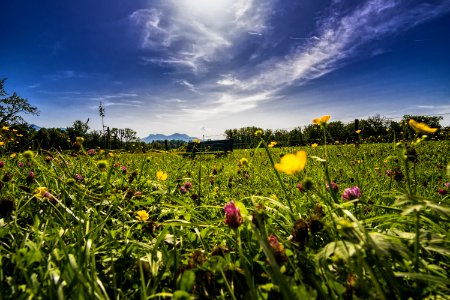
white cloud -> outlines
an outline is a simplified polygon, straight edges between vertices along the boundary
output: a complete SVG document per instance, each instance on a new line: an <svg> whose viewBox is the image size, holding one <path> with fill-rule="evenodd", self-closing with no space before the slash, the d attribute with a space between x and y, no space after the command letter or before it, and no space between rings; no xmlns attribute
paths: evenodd
<svg viewBox="0 0 450 300"><path fill-rule="evenodd" d="M228 49L234 45L236 39L250 32L260 32L264 30L267 16L270 11L270 1L264 1L257 4L250 0L236 2L232 0L171 0L160 4L157 8L140 9L132 13L129 17L133 24L138 27L141 33L141 47L155 51L161 51L161 57L144 58L143 62L174 66L183 70L187 67L190 72L197 73L207 71L209 63L223 61L232 57Z"/></svg>
<svg viewBox="0 0 450 300"><path fill-rule="evenodd" d="M284 87L296 84L302 84L331 72L343 64L345 59L354 56L361 46L373 40L381 38L387 35L405 31L418 24L422 23L446 12L450 11L450 6L449 2L438 5L432 5L425 3L410 7L408 1L380 0L372 0L358 6L353 10L343 15L341 11L335 9L326 17L319 21L319 34L309 39L306 46L299 48L289 55L280 59L276 59L269 63L264 62L261 66L258 73L242 81L240 87L245 90L252 90L269 89L276 91ZM381 49L377 49L374 53L380 53Z"/></svg>

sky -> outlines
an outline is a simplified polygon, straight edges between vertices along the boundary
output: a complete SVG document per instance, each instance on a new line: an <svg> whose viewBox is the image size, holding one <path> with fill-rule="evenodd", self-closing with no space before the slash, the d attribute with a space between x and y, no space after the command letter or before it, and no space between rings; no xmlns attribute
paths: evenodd
<svg viewBox="0 0 450 300"><path fill-rule="evenodd" d="M105 109L104 125L112 127L134 129L140 138L155 133L167 134L184 133L196 137L220 138L226 129L255 126L267 129L289 129L310 124L313 118L329 113L334 121L350 122L356 118L367 118L377 114L397 121L404 115L441 115L444 119L441 125L450 126L450 0L433 1L395 0L134 0L59 1L3 0L0 15L0 78L7 78L5 88L8 93L16 92L40 110L40 116L24 116L27 122L43 127L68 127L76 120L88 121L91 129L102 129L99 107L100 101Z"/></svg>

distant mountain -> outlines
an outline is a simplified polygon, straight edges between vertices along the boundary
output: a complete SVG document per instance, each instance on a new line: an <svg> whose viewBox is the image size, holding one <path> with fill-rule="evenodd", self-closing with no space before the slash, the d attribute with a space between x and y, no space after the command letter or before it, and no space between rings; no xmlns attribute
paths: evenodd
<svg viewBox="0 0 450 300"><path fill-rule="evenodd" d="M34 124L30 124L29 126L35 130L38 131L42 128Z"/></svg>
<svg viewBox="0 0 450 300"><path fill-rule="evenodd" d="M187 141L185 142L191 141L196 138L192 137L191 137L185 134L176 133L171 135L157 134L150 134L150 135L146 137L141 139L141 141L148 143L151 143L152 141L161 140L178 140Z"/></svg>

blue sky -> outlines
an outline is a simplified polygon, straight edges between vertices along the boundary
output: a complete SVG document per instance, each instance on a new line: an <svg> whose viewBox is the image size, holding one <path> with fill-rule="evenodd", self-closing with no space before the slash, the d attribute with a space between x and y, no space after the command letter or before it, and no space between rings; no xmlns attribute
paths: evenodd
<svg viewBox="0 0 450 300"><path fill-rule="evenodd" d="M15 91L41 110L40 117L25 116L27 121L45 127L67 127L75 121L89 118L91 129L100 129L101 121L98 115L98 105L101 100L106 110L105 124L112 127L135 129L141 138L151 133L186 133L192 136L220 137L225 129L252 126L275 129L288 129L309 124L314 117L329 113L333 120L349 121L378 114L397 120L405 114L443 115L443 125L450 125L450 0L432 1L397 0L362 0L358 1L330 0L286 1L278 0L181 0L127 1L123 0L73 1L50 0L36 1L16 0L3 2L0 14L0 77L7 77L6 90L11 93Z"/></svg>

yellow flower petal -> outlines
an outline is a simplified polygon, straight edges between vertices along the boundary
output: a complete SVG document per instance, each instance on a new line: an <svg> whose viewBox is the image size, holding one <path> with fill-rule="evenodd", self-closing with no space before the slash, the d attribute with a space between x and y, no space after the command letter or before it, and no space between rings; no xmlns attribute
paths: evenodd
<svg viewBox="0 0 450 300"><path fill-rule="evenodd" d="M306 164L307 160L307 155L305 151L299 151L295 154L287 154L282 157L280 161L280 163L275 164L275 168L279 171L289 175L293 175L299 171L303 170Z"/></svg>
<svg viewBox="0 0 450 300"><path fill-rule="evenodd" d="M137 215L136 218L141 221L145 221L149 219L149 214L144 210L139 210L141 211L137 211L136 214Z"/></svg>
<svg viewBox="0 0 450 300"><path fill-rule="evenodd" d="M322 125L327 123L330 120L331 116L329 115L324 115L319 118L317 118L313 119L313 123L318 125Z"/></svg>
<svg viewBox="0 0 450 300"><path fill-rule="evenodd" d="M168 177L168 174L162 171L158 171L156 174L157 179L161 181L165 181Z"/></svg>
<svg viewBox="0 0 450 300"><path fill-rule="evenodd" d="M435 133L438 129L429 127L428 125L424 123L420 123L414 120L415 119L410 119L408 122L408 123L413 130L417 133L431 134Z"/></svg>

